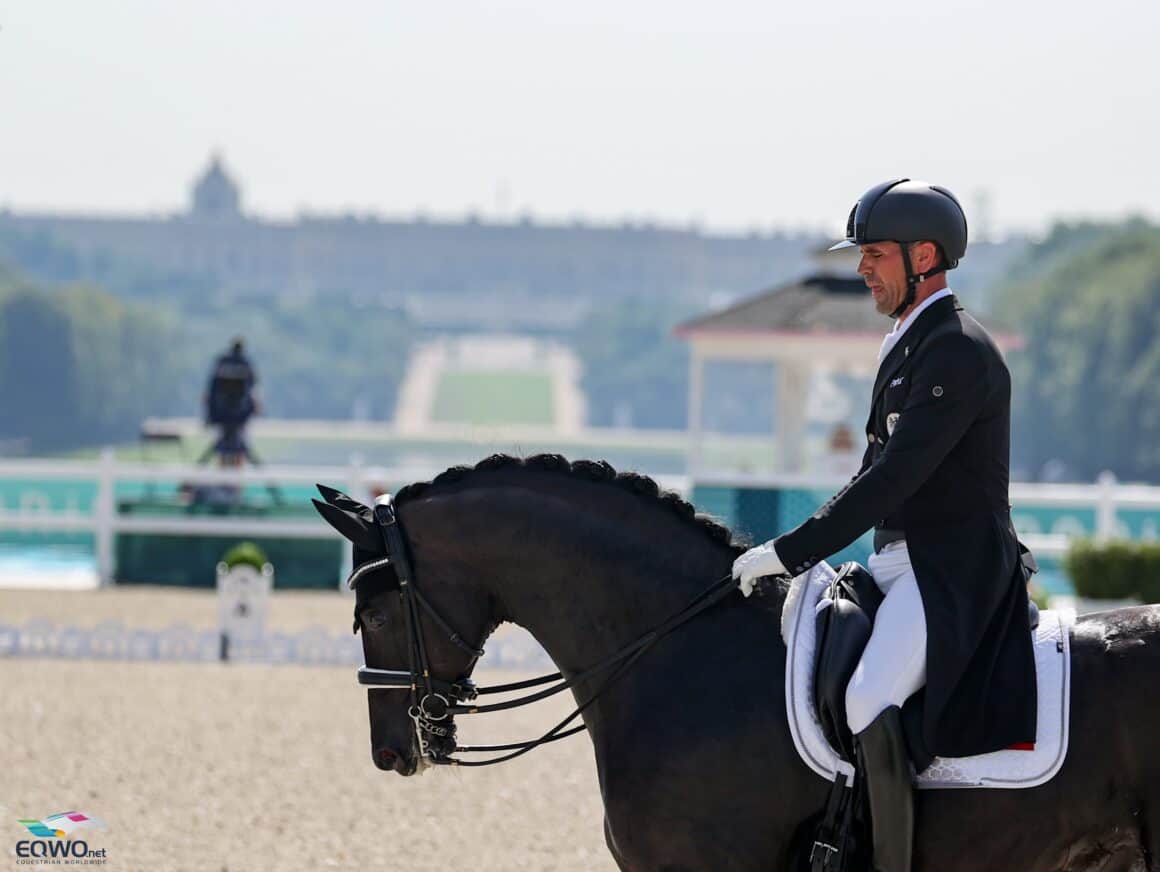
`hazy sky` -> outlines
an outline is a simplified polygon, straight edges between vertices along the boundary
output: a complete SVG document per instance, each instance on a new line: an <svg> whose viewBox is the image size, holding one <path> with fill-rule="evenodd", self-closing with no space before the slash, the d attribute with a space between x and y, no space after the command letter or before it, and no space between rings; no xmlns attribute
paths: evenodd
<svg viewBox="0 0 1160 872"><path fill-rule="evenodd" d="M854 198L871 184L899 174L936 181L957 192L978 224L980 192L987 191L993 228L1041 227L1053 217L1148 215L1160 219L1160 4L1152 0L984 0L886 0L878 3L625 0L444 2L75 0L18 0L0 5L0 208L168 213L184 207L189 183L216 148L243 186L244 208L254 214L289 218L303 209L405 214L511 216L526 211L544 219L697 221L708 228L841 227Z"/></svg>

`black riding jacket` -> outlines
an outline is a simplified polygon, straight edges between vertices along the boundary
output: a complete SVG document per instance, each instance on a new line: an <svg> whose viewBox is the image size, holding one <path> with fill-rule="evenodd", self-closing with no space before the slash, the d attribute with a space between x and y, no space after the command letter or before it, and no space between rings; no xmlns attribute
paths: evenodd
<svg viewBox="0 0 1160 872"><path fill-rule="evenodd" d="M867 429L868 446L860 472L806 522L774 540L778 555L795 575L843 548L874 526L904 532L923 603L927 624L927 678L923 734L930 750L938 756L969 756L1035 740L1037 703L1035 669L1026 587L1008 501L1011 384L1008 368L992 339L952 296L935 302L919 314L879 367Z"/></svg>

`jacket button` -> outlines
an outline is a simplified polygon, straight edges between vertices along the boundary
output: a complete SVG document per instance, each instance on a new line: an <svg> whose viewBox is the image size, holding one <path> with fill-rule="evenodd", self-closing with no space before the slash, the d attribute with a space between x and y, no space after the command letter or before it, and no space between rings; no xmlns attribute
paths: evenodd
<svg viewBox="0 0 1160 872"><path fill-rule="evenodd" d="M867 433L867 438L869 443L873 444L876 440L875 435L872 433Z"/></svg>

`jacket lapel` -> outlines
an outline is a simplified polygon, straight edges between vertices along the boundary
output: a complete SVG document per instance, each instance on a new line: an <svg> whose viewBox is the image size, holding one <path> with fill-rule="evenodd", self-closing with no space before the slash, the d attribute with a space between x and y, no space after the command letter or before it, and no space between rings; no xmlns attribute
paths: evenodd
<svg viewBox="0 0 1160 872"><path fill-rule="evenodd" d="M871 404L872 410L889 381L909 356L933 327L962 308L954 294L948 297L935 302L922 312L895 345L880 365L875 381Z"/></svg>
<svg viewBox="0 0 1160 872"><path fill-rule="evenodd" d="M885 387L889 380L901 365L907 356L904 352L904 345L908 344L910 331L908 330L906 335L897 342L881 363L875 381L871 405L877 402L878 397Z"/></svg>

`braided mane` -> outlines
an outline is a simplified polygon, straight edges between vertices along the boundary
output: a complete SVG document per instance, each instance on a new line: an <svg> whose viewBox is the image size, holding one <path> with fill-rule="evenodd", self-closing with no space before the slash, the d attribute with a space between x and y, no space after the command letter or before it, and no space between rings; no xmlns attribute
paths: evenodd
<svg viewBox="0 0 1160 872"><path fill-rule="evenodd" d="M589 482L607 483L664 507L715 541L728 546L740 555L745 549L744 543L735 540L730 529L705 515L698 514L693 505L672 491L662 490L653 478L634 472L618 472L605 461L579 460L571 462L559 454L541 454L523 458L502 454L494 454L480 461L474 466L455 466L444 471L429 482L418 482L403 486L395 496L396 504L417 497L434 487L465 481L478 472L518 468L556 473Z"/></svg>

